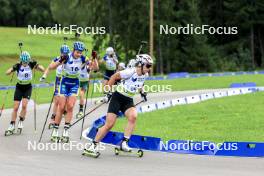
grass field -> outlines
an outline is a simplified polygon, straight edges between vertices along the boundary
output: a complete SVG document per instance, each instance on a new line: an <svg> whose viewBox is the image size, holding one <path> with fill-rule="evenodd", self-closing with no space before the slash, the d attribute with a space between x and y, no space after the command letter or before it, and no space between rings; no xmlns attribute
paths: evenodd
<svg viewBox="0 0 264 176"><path fill-rule="evenodd" d="M189 140L196 140L200 141L202 140L215 142L234 141L259 141L264 142L264 113L263 109L264 99L264 92L259 92L257 93L214 99L196 104L185 105L177 106L162 110L141 114L138 116L135 134L160 137L164 140L176 139ZM113 130L123 132L127 121L124 117L118 120L116 125Z"/></svg>
<svg viewBox="0 0 264 176"><path fill-rule="evenodd" d="M64 42L63 37L67 37L70 39L66 42L72 49L72 44L75 40L73 35L40 35L28 34L27 32L27 28L16 28L4 27L0 27L0 44L1 42L0 49L0 55L3 56L18 56L20 52L19 49L18 44L19 42L23 42L23 50L29 51L31 53L32 57L38 58L39 57L44 57L49 58L57 56L59 53L59 48ZM80 40L84 42L89 51L90 49L91 51L92 43L92 38L87 36L88 37L81 37Z"/></svg>

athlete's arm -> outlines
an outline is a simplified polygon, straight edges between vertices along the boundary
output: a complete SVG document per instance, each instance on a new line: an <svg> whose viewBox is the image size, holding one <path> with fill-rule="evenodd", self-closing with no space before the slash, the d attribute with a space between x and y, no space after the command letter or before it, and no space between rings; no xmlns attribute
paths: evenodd
<svg viewBox="0 0 264 176"><path fill-rule="evenodd" d="M46 78L49 73L51 69L50 70L50 65L54 62L51 62L44 72L43 76Z"/></svg>
<svg viewBox="0 0 264 176"><path fill-rule="evenodd" d="M16 65L12 65L14 66L10 68L6 71L6 75L9 75L13 72L17 70L18 70L19 64L14 64Z"/></svg>
<svg viewBox="0 0 264 176"><path fill-rule="evenodd" d="M38 64L37 66L36 64L36 69L41 72L45 72L45 68L43 66Z"/></svg>
<svg viewBox="0 0 264 176"><path fill-rule="evenodd" d="M13 67L9 68L6 72L6 75L10 75L13 71Z"/></svg>
<svg viewBox="0 0 264 176"><path fill-rule="evenodd" d="M118 81L122 79L120 74L121 73L117 72L109 78L111 79L109 80L107 85L109 85L105 87L108 87L105 89L109 89L105 91L110 91L111 90L113 85Z"/></svg>
<svg viewBox="0 0 264 176"><path fill-rule="evenodd" d="M64 64L66 61L67 63L67 61L69 58L67 55L65 56L61 56L58 61L51 63L49 67L51 70L55 69L60 65Z"/></svg>
<svg viewBox="0 0 264 176"><path fill-rule="evenodd" d="M49 65L49 69L52 70L56 69L58 66L62 64L61 62L57 61L58 62L54 62Z"/></svg>
<svg viewBox="0 0 264 176"><path fill-rule="evenodd" d="M107 55L105 55L100 61L99 59L99 63L102 64L106 64L107 59Z"/></svg>
<svg viewBox="0 0 264 176"><path fill-rule="evenodd" d="M97 59L93 59L91 63L91 66L92 70L97 71L99 70L99 67Z"/></svg>
<svg viewBox="0 0 264 176"><path fill-rule="evenodd" d="M116 58L118 58L115 54L113 57L113 61L117 64L118 64L118 59Z"/></svg>

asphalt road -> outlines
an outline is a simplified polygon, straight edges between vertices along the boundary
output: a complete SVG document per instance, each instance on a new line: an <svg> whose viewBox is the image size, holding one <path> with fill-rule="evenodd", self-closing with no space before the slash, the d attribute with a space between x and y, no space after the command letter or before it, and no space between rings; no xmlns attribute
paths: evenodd
<svg viewBox="0 0 264 176"><path fill-rule="evenodd" d="M34 132L33 113L33 107L30 107L24 126L25 126L21 135L16 135L5 137L3 132L7 129L10 120L11 110L5 110L3 115L0 120L0 174L6 176L34 176L64 175L85 176L89 175L108 176L124 175L128 176L141 175L162 176L166 175L207 176L218 176L222 175L229 176L262 176L264 172L264 158L247 158L233 157L207 156L167 153L153 152L145 151L143 158L127 156L115 156L112 147L108 146L105 151L101 151L101 156L97 159L81 156L82 149L73 148L71 151L67 150L51 150L51 146L48 151L41 150L44 145L48 145L51 131L46 128L41 145L39 144L39 150L32 150L32 146L29 150L29 143L33 144L38 141L47 112L49 104L37 106L37 133ZM186 91L149 95L149 103L153 102L202 93L208 93L216 90L201 90L197 91ZM106 113L107 105L105 105L89 116L86 120L85 127L89 127L96 118ZM70 134L71 140L84 145L87 141L85 139L79 140L80 132L80 123L72 128ZM89 100L89 108L90 110L93 106ZM61 143L54 146L61 146ZM135 102L139 100L137 96ZM62 130L62 126L59 128Z"/></svg>

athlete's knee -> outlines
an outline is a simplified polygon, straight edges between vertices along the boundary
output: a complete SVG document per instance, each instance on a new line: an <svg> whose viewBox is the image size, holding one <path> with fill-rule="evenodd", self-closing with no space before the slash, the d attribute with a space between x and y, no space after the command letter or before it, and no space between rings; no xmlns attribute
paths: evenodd
<svg viewBox="0 0 264 176"><path fill-rule="evenodd" d="M67 112L72 112L73 110L73 106L67 106Z"/></svg>
<svg viewBox="0 0 264 176"><path fill-rule="evenodd" d="M74 107L74 104L72 103L68 103L67 106L67 111L72 112Z"/></svg>
<svg viewBox="0 0 264 176"><path fill-rule="evenodd" d="M135 123L137 119L137 114L135 113L131 113L128 117L129 124L130 123Z"/></svg>

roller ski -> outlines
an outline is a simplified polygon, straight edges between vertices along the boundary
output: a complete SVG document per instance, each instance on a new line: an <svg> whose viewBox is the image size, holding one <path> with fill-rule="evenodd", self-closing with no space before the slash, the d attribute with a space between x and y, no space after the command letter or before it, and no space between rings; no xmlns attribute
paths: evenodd
<svg viewBox="0 0 264 176"><path fill-rule="evenodd" d="M62 136L60 139L60 142L65 143L69 143L69 134L68 130L66 130L64 129Z"/></svg>
<svg viewBox="0 0 264 176"><path fill-rule="evenodd" d="M15 124L10 124L10 125L6 131L5 132L5 136L9 136L14 134L15 132Z"/></svg>
<svg viewBox="0 0 264 176"><path fill-rule="evenodd" d="M93 157L94 158L98 158L100 155L99 151L98 153L97 145L93 143L92 142L88 149L84 149L83 153L81 154L84 156Z"/></svg>
<svg viewBox="0 0 264 176"><path fill-rule="evenodd" d="M83 117L84 116L84 112L83 111L79 111L76 115L76 119L79 119Z"/></svg>
<svg viewBox="0 0 264 176"><path fill-rule="evenodd" d="M51 137L51 142L59 143L60 141L59 132L58 131L58 127L54 126Z"/></svg>
<svg viewBox="0 0 264 176"><path fill-rule="evenodd" d="M22 133L23 125L23 121L19 120L18 125L17 134L21 134Z"/></svg>
<svg viewBox="0 0 264 176"><path fill-rule="evenodd" d="M129 155L136 156L141 158L142 156L143 158L143 150L139 149L135 151L136 150L131 150L133 149L129 147L127 141L123 141L120 146L121 147L115 147L114 151L115 153L115 155L122 155L120 154Z"/></svg>

